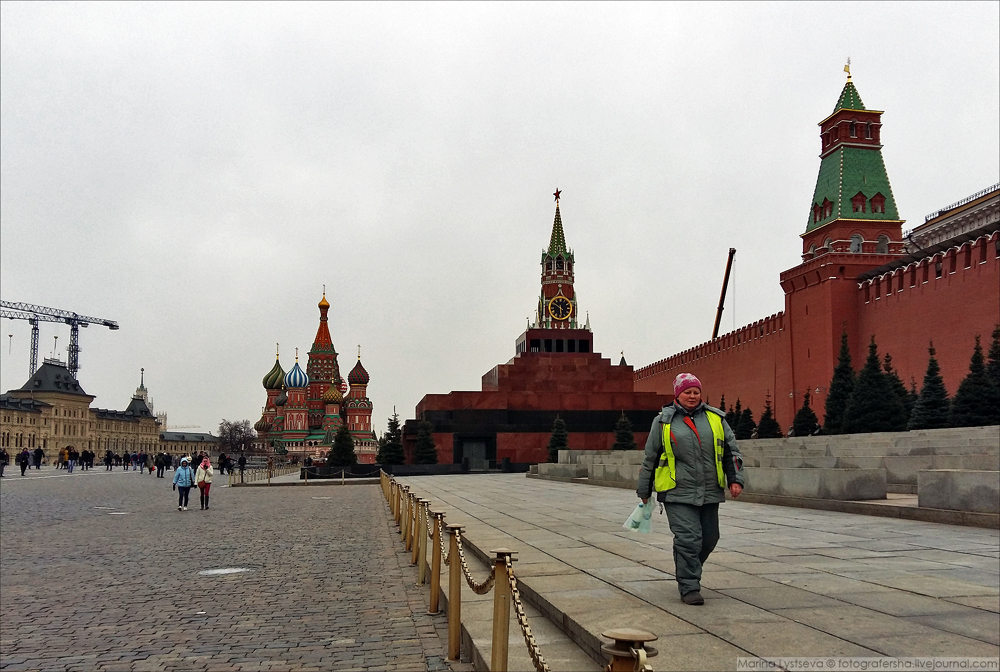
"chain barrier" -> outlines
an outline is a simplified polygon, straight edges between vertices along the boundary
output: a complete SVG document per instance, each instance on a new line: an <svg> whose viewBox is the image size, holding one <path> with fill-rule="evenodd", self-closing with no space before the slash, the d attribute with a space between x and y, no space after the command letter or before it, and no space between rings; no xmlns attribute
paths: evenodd
<svg viewBox="0 0 1000 672"><path fill-rule="evenodd" d="M441 551L441 556L445 566L450 566L450 552L446 550L444 540L445 534L443 517L438 519L439 543Z"/></svg>
<svg viewBox="0 0 1000 672"><path fill-rule="evenodd" d="M499 555L488 576L483 582L475 582L465 557L461 528L457 526L449 526L454 538L462 573L470 589L478 595L485 595L495 587L497 579L497 564L505 564L507 583L509 587L517 621L522 632L527 650L537 672L551 672L531 631L514 574L509 551L503 550L507 555L506 561ZM383 473L384 484L383 488L387 501L399 496L397 505L407 508L405 515L401 510L399 525L404 538L411 536L405 533L406 527L419 524L419 515L413 516L416 503L410 494L410 504L405 497L397 494L402 486L390 475ZM428 501L421 504L425 513L427 536L433 540L436 531L440 550L440 558L445 566L451 566L456 559L451 549L446 548L444 515L431 513ZM457 638L453 645L451 631L449 637L449 656L457 657L459 652ZM461 604L460 590L459 594L451 596L455 605ZM494 646L496 646L497 623L494 623ZM506 649L504 645L503 665L506 670ZM500 640L506 642L506 625ZM450 632L454 625L449 621ZM457 584L451 584L454 591ZM390 501L390 511L394 508ZM415 537L412 542L417 546ZM414 547L415 554L420 552Z"/></svg>
<svg viewBox="0 0 1000 672"><path fill-rule="evenodd" d="M536 641L532 633L524 610L513 569L512 564L508 564L506 569L517 620L522 632L528 652L537 672L550 672L550 668L543 658Z"/></svg>
<svg viewBox="0 0 1000 672"><path fill-rule="evenodd" d="M462 570L469 587L478 595L483 595L489 592L493 588L496 578L496 569L494 565L489 576L481 583L474 582L472 575L465 558L464 553L461 532L456 533L457 543L457 548Z"/></svg>

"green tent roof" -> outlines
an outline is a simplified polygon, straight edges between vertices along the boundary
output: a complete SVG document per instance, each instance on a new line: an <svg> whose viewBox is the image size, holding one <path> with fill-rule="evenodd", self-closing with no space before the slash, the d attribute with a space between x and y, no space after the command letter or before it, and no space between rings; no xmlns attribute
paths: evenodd
<svg viewBox="0 0 1000 672"><path fill-rule="evenodd" d="M841 146L822 159L814 193L808 216L806 234L838 218L870 220L899 220L898 213L880 149ZM869 200L879 192L885 199L884 213L873 213L869 204L865 212L854 212L851 200L859 191ZM821 205L827 199L833 203L832 215L817 222L813 221L813 204Z"/></svg>
<svg viewBox="0 0 1000 672"><path fill-rule="evenodd" d="M834 113L842 109L861 110L866 109L855 86L849 78L846 83L835 108Z"/></svg>

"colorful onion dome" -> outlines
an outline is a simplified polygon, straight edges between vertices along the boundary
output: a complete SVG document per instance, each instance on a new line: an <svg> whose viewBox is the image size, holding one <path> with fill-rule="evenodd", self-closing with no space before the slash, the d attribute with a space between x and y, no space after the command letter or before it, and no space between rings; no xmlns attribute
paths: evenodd
<svg viewBox="0 0 1000 672"><path fill-rule="evenodd" d="M258 422L254 424L254 429L258 432L269 432L272 426L271 423L266 420L263 416Z"/></svg>
<svg viewBox="0 0 1000 672"><path fill-rule="evenodd" d="M343 395L339 390L337 385L334 383L329 386L323 394L321 398L324 404L343 404Z"/></svg>
<svg viewBox="0 0 1000 672"><path fill-rule="evenodd" d="M319 308L329 308L330 305L328 301L326 300L325 295L325 286L323 296L321 300L318 305Z"/></svg>
<svg viewBox="0 0 1000 672"><path fill-rule="evenodd" d="M369 382L369 375L363 366L359 358L356 364L349 374L348 381L352 386L357 385L367 385Z"/></svg>
<svg viewBox="0 0 1000 672"><path fill-rule="evenodd" d="M285 375L284 381L285 387L289 389L294 388L306 388L309 384L309 379L306 373L301 369L296 358L296 362L292 369Z"/></svg>
<svg viewBox="0 0 1000 672"><path fill-rule="evenodd" d="M285 374L276 355L276 360L273 367L263 379L263 387L267 390L280 390L284 379Z"/></svg>
<svg viewBox="0 0 1000 672"><path fill-rule="evenodd" d="M288 399L286 390L282 389L278 396L276 398L274 403L276 407L284 406Z"/></svg>

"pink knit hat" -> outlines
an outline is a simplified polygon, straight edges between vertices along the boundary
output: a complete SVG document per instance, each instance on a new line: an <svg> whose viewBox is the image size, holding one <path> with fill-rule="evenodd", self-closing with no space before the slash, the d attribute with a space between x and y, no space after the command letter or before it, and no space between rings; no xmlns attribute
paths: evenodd
<svg viewBox="0 0 1000 672"><path fill-rule="evenodd" d="M690 388L695 387L701 389L702 385L699 379L691 373L681 373L676 376L673 382L673 393L676 398L678 396L684 391Z"/></svg>

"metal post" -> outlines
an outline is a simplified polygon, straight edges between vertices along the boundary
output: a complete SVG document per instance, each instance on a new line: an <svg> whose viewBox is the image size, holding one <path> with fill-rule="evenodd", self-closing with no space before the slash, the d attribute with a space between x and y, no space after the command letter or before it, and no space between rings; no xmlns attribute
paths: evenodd
<svg viewBox="0 0 1000 672"><path fill-rule="evenodd" d="M450 536L449 565L448 628L448 661L460 661L461 633L461 591L462 571L458 548L458 536L464 529L463 525L449 524L447 530Z"/></svg>
<svg viewBox="0 0 1000 672"><path fill-rule="evenodd" d="M636 670L649 670L653 669L646 663L647 659L655 656L659 653L655 647L646 645L645 642L655 641L657 636L645 631L627 628L605 631L600 636L615 640L613 645L603 644L601 648L603 653L612 657L610 664L605 669L611 672L632 672Z"/></svg>
<svg viewBox="0 0 1000 672"><path fill-rule="evenodd" d="M308 474L309 470L307 466L304 469L304 485L308 486Z"/></svg>
<svg viewBox="0 0 1000 672"><path fill-rule="evenodd" d="M502 548L489 551L496 554L495 570L493 626L491 672L507 672L510 608L510 586L507 575L507 568L512 561L512 552L508 549Z"/></svg>
<svg viewBox="0 0 1000 672"><path fill-rule="evenodd" d="M426 536L426 529L421 528L423 518L422 514L426 500L420 498L416 498L416 507L414 513L414 523L411 559L410 564L414 565L418 564L419 555L421 547L421 539Z"/></svg>
<svg viewBox="0 0 1000 672"><path fill-rule="evenodd" d="M431 582L429 608L427 613L430 615L435 615L439 613L440 575L441 573L441 550L440 527L443 517L443 512L431 511L433 519L432 554L431 573Z"/></svg>
<svg viewBox="0 0 1000 672"><path fill-rule="evenodd" d="M345 483L345 470L342 469L342 483L340 484L344 485Z"/></svg>
<svg viewBox="0 0 1000 672"><path fill-rule="evenodd" d="M407 499L409 486L401 486L400 497L400 502L398 514L398 523L400 527L400 531L401 539L405 542L407 534L406 530L408 517L407 508Z"/></svg>
<svg viewBox="0 0 1000 672"><path fill-rule="evenodd" d="M427 523L429 511L429 502L426 500L421 500L420 514L421 522L418 527L420 541L418 555L418 585L424 585L427 581L427 541L428 537L427 530Z"/></svg>

